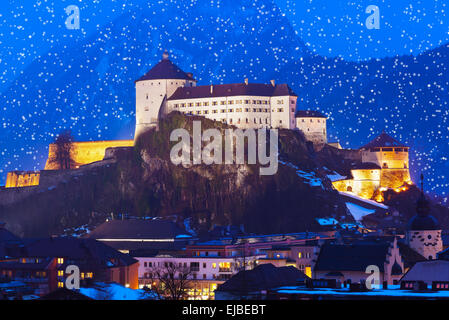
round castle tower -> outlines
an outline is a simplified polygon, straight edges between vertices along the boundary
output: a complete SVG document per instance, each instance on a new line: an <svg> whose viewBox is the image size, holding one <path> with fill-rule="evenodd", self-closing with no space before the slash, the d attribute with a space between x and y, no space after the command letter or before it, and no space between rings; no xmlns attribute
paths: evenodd
<svg viewBox="0 0 449 320"><path fill-rule="evenodd" d="M135 81L136 91L136 126L134 140L143 132L150 128L157 127L160 111L161 109L165 109L166 101L179 87L189 87L196 86L196 81L191 73L186 73L169 60L168 52L164 52L162 60L144 75Z"/></svg>
<svg viewBox="0 0 449 320"><path fill-rule="evenodd" d="M421 196L417 202L417 213L414 217L410 219L407 230L406 237L407 242L410 247L427 259L431 260L437 258L437 253L442 251L443 247L441 235L442 231L436 219L430 215L430 209L429 204L424 195L423 189L421 189ZM423 185L423 177L421 174L421 185Z"/></svg>

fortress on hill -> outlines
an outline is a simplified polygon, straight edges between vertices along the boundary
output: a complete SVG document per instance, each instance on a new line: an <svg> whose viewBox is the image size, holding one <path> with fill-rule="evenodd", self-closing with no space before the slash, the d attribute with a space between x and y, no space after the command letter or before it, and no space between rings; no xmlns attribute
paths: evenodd
<svg viewBox="0 0 449 320"><path fill-rule="evenodd" d="M367 144L356 150L343 150L338 143L327 143L327 117L318 111L312 110L297 110L297 96L287 84L277 84L272 79L269 84L259 83L249 83L247 78L241 83L198 86L192 74L182 70L170 60L168 54L164 53L161 61L152 68L144 75L135 81L136 95L136 123L134 140L75 142L73 146L73 155L74 169L103 160L108 148L125 147L132 147L136 138L145 131L156 127L163 116L173 111L178 111L186 115L197 115L232 125L242 129L253 128L277 128L303 131L306 139L312 142L315 148L319 149L325 145L340 149L341 153L357 163L351 170L351 175L332 182L336 190L343 192L350 192L367 199L375 198L378 193L389 188L398 189L411 182L409 171L409 147L399 142L384 132ZM6 188L19 188L36 186L40 184L43 177L39 171L14 171L7 174ZM58 165L48 160L43 171L58 170ZM49 144L49 159L53 159L56 149L55 144Z"/></svg>

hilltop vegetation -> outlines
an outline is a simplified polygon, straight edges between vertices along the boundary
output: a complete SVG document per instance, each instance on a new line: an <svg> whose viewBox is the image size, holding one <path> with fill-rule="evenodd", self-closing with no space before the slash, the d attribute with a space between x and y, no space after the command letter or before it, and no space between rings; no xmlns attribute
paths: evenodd
<svg viewBox="0 0 449 320"><path fill-rule="evenodd" d="M319 157L307 143L299 131L279 130L279 152L281 161L277 173L271 176L259 176L258 165L241 164L237 165L194 165L187 167L173 165L169 159L170 149L177 142L170 142L170 132L176 128L184 128L192 133L193 120L200 120L203 130L210 128L227 129L227 125L200 117L187 117L175 112L161 122L159 129L145 132L136 143L136 148L117 149L114 163L76 170L67 178L62 179L54 188L37 187L34 193L20 202L0 207L0 220L6 221L14 231L27 236L47 235L61 232L65 228L102 221L113 213L126 213L136 216L147 216L174 217L180 221L191 217L192 226L199 232L209 230L215 225L243 225L248 232L290 232L311 230L316 226L315 217L331 217L353 221L337 192L332 189L330 181L325 176L331 165L324 169Z"/></svg>

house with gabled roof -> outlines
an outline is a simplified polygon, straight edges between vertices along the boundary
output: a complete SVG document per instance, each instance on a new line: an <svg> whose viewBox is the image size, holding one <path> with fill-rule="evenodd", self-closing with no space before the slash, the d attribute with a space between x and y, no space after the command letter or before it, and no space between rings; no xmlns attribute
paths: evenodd
<svg viewBox="0 0 449 320"><path fill-rule="evenodd" d="M379 271L379 279L380 283L395 284L399 281L404 272L404 264L397 243L396 236L391 242L384 239L365 240L355 241L348 244L333 242L324 243L320 248L318 256L313 269L313 279L334 279L341 283L364 283L375 268Z"/></svg>

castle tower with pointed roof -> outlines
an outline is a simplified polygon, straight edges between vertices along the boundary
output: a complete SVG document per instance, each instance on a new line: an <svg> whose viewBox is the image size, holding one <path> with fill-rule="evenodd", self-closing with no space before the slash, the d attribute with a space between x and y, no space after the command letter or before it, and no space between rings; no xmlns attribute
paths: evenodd
<svg viewBox="0 0 449 320"><path fill-rule="evenodd" d="M421 175L421 195L416 204L416 210L417 214L410 219L407 228L406 239L409 246L417 252L429 260L436 259L437 253L442 251L443 247L441 233L442 231L437 220L430 214L430 206L428 201L425 197L423 189L423 175Z"/></svg>
<svg viewBox="0 0 449 320"><path fill-rule="evenodd" d="M373 163L377 165L381 168L380 185L381 187L390 188L397 188L408 182L411 182L409 170L409 147L393 138L384 131L370 142L360 148L363 163Z"/></svg>
<svg viewBox="0 0 449 320"><path fill-rule="evenodd" d="M144 75L135 81L136 91L136 118L135 139L143 132L151 128L157 127L161 109L165 108L167 98L173 94L179 87L192 87L196 86L196 82L191 73L186 73L171 61L167 52L163 53L162 60L158 63Z"/></svg>
<svg viewBox="0 0 449 320"><path fill-rule="evenodd" d="M383 201L383 197L382 192L389 188L394 189L398 192L403 188L405 184L411 184L411 179L409 169L409 147L395 139L383 131L382 133L358 150L360 163L355 164L351 169L352 179L344 179L333 181L333 185L338 191L355 193L357 195L367 199L375 198L378 201Z"/></svg>

